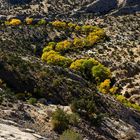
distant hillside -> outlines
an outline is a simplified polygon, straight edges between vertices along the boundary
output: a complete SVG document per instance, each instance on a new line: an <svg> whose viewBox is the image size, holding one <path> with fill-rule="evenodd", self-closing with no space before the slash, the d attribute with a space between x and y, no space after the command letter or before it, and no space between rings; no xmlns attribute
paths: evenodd
<svg viewBox="0 0 140 140"><path fill-rule="evenodd" d="M138 0L80 0L82 1L76 0L31 0L0 0L0 11L1 15L33 15L31 16L36 15L46 16L46 14L52 17L61 16L59 17L68 15L71 16L77 16L85 14L91 14L91 13L96 15L113 14L117 15L126 14L131 14L140 11L140 1Z"/></svg>

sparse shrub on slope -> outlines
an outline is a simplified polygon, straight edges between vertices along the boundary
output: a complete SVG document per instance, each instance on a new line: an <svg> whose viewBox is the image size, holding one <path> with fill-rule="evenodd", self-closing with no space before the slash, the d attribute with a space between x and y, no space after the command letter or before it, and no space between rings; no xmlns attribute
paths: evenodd
<svg viewBox="0 0 140 140"><path fill-rule="evenodd" d="M100 37L91 33L86 37L85 42L85 46L87 47L91 47L96 43L98 42L100 38L98 38Z"/></svg>
<svg viewBox="0 0 140 140"><path fill-rule="evenodd" d="M67 40L63 40L65 41L62 41L58 43L57 44L55 48L55 50L60 52L64 52L70 49L72 45L73 44L69 41Z"/></svg>
<svg viewBox="0 0 140 140"><path fill-rule="evenodd" d="M84 98L80 99L76 99L75 102L74 100L71 106L72 111L77 112L82 115L87 116L91 115L91 114L96 112L95 104L93 100L92 102L92 98L91 100L89 99Z"/></svg>
<svg viewBox="0 0 140 140"><path fill-rule="evenodd" d="M96 107L95 101L93 95L88 95L85 97L81 97L80 99L76 99L72 102L71 107L72 111L77 113L81 116L80 117L85 119L89 121L94 125L99 125L102 121L103 116L102 115L99 111L98 113L98 109Z"/></svg>
<svg viewBox="0 0 140 140"><path fill-rule="evenodd" d="M92 58L88 58L90 59L79 59L75 61L71 64L70 69L72 69L78 71L79 71L88 78L90 78L92 76L91 73L92 67L97 65L100 63L98 61Z"/></svg>
<svg viewBox="0 0 140 140"><path fill-rule="evenodd" d="M68 26L70 30L74 30L76 26L77 25L71 22L70 23L69 21Z"/></svg>
<svg viewBox="0 0 140 140"><path fill-rule="evenodd" d="M42 59L43 61L47 61L48 56L53 54L54 55L59 55L59 53L52 50L48 52L44 52L42 55Z"/></svg>
<svg viewBox="0 0 140 140"><path fill-rule="evenodd" d="M61 136L60 135L60 140L83 140L82 136L79 134L71 130L66 130L66 132L65 130Z"/></svg>
<svg viewBox="0 0 140 140"><path fill-rule="evenodd" d="M49 42L48 45L54 47L56 46L56 42Z"/></svg>
<svg viewBox="0 0 140 140"><path fill-rule="evenodd" d="M90 25L83 25L82 28L82 32L87 33L85 34L89 34L90 31L91 33L94 29L94 26Z"/></svg>
<svg viewBox="0 0 140 140"><path fill-rule="evenodd" d="M140 106L134 103L132 103L126 99L123 95L115 95L117 100L124 104L126 107L133 108L139 111L140 111Z"/></svg>
<svg viewBox="0 0 140 140"><path fill-rule="evenodd" d="M55 65L62 66L63 67L67 67L71 64L72 60L61 55L59 53L52 50L48 52L44 52L42 55L42 60L46 62L48 63L46 64Z"/></svg>
<svg viewBox="0 0 140 140"><path fill-rule="evenodd" d="M77 126L80 121L80 118L78 114L74 113L68 115L69 119L69 123L72 125Z"/></svg>
<svg viewBox="0 0 140 140"><path fill-rule="evenodd" d="M108 94L110 90L110 83L111 83L110 79L107 79L99 85L99 88L98 88L101 93Z"/></svg>
<svg viewBox="0 0 140 140"><path fill-rule="evenodd" d="M117 92L118 88L119 87L114 86L109 89L111 90L109 90L111 94L115 94Z"/></svg>
<svg viewBox="0 0 140 140"><path fill-rule="evenodd" d="M46 52L50 51L55 49L56 43L54 42L49 42L47 46L43 49L43 53Z"/></svg>
<svg viewBox="0 0 140 140"><path fill-rule="evenodd" d="M79 115L75 113L69 114L62 110L63 109L58 108L52 115L51 123L52 123L53 130L57 131L57 132L61 133L66 130L68 129L69 125L77 126L80 120Z"/></svg>
<svg viewBox="0 0 140 140"><path fill-rule="evenodd" d="M75 31L79 33L81 32L81 26L77 25L75 28Z"/></svg>
<svg viewBox="0 0 140 140"><path fill-rule="evenodd" d="M102 82L107 79L111 79L111 72L108 68L101 64L98 65L93 67L92 70L92 76L96 78L97 81Z"/></svg>
<svg viewBox="0 0 140 140"><path fill-rule="evenodd" d="M63 41L58 42L55 46L55 47L51 45L47 45L49 46L44 48L43 53L45 49L45 51L51 50L55 50L59 52L67 52L65 51L70 50L83 49L85 47L93 47L93 45L103 38L105 35L105 34L104 30L98 27L90 25L86 25L80 26L73 23L72 22L68 23L61 21L54 21L50 24L53 24L51 25L57 29L63 29L63 30L68 32L66 33L73 31L76 37L74 37L74 39L70 41L67 39ZM77 37L77 34L80 34L80 37Z"/></svg>
<svg viewBox="0 0 140 140"><path fill-rule="evenodd" d="M75 48L82 48L86 45L84 39L84 38L75 38L73 42Z"/></svg>
<svg viewBox="0 0 140 140"><path fill-rule="evenodd" d="M100 29L97 30L93 32L92 33L100 37L101 38L103 38L106 34L104 30L100 28Z"/></svg>
<svg viewBox="0 0 140 140"><path fill-rule="evenodd" d="M86 59L79 59L75 61L71 64L70 69L71 69L82 72L84 71L84 67L83 64L85 60Z"/></svg>
<svg viewBox="0 0 140 140"><path fill-rule="evenodd" d="M45 25L46 24L46 20L44 19L42 19L38 21L38 25Z"/></svg>
<svg viewBox="0 0 140 140"><path fill-rule="evenodd" d="M118 87L113 86L112 88L111 85L111 80L110 79L106 79L103 83L102 81L98 87L98 90L102 93L106 94L110 93L111 94L115 94L118 88Z"/></svg>
<svg viewBox="0 0 140 140"><path fill-rule="evenodd" d="M98 66L96 65L100 64L98 61L92 58L90 58L88 59L83 62L84 72L87 78L91 78L92 76L92 75L91 71L93 66Z"/></svg>
<svg viewBox="0 0 140 140"><path fill-rule="evenodd" d="M52 21L52 26L56 28L57 29L66 29L67 28L67 24L65 22L61 21L54 21L53 23Z"/></svg>
<svg viewBox="0 0 140 140"><path fill-rule="evenodd" d="M85 39L86 45L87 47L91 47L100 40L104 37L106 36L104 35L106 35L104 30L103 29L99 29L95 31L89 33L87 37Z"/></svg>
<svg viewBox="0 0 140 140"><path fill-rule="evenodd" d="M28 101L29 104L35 105L37 103L37 99L35 98L30 98Z"/></svg>
<svg viewBox="0 0 140 140"><path fill-rule="evenodd" d="M52 117L52 121L51 119L53 129L58 132L61 133L68 128L69 122L69 120L67 119L69 119L67 114L61 109L58 108L53 114Z"/></svg>
<svg viewBox="0 0 140 140"><path fill-rule="evenodd" d="M21 24L22 23L21 20L17 19L12 19L9 21L9 25L16 26Z"/></svg>
<svg viewBox="0 0 140 140"><path fill-rule="evenodd" d="M10 21L6 21L5 20L4 25L9 26L10 25Z"/></svg>

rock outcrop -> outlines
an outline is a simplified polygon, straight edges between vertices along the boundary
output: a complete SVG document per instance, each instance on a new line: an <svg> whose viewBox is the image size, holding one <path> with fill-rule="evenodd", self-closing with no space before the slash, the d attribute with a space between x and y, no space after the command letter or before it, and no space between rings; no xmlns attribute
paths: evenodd
<svg viewBox="0 0 140 140"><path fill-rule="evenodd" d="M33 135L33 134L21 131L19 127L13 125L2 123L0 123L0 139L3 140L9 139L10 140L37 140L38 138ZM5 121L6 123L6 120Z"/></svg>

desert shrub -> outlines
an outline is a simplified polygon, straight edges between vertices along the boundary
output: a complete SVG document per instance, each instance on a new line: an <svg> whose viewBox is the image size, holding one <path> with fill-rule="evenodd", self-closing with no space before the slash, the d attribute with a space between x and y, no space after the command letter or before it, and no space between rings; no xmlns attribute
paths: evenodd
<svg viewBox="0 0 140 140"><path fill-rule="evenodd" d="M110 79L107 79L99 85L98 90L102 93L106 94L110 92L110 83L111 83Z"/></svg>
<svg viewBox="0 0 140 140"><path fill-rule="evenodd" d="M60 52L64 52L70 49L72 45L72 43L70 41L66 40L64 41L62 41L58 43L57 44L55 48L55 50Z"/></svg>
<svg viewBox="0 0 140 140"><path fill-rule="evenodd" d="M96 78L96 80L99 80L97 81L102 82L107 79L111 79L111 73L110 69L109 69L103 65L101 64L98 65L93 67L92 70L92 76Z"/></svg>
<svg viewBox="0 0 140 140"><path fill-rule="evenodd" d="M43 48L43 53L46 52L50 51L55 49L56 43L54 42L49 42L47 46Z"/></svg>
<svg viewBox="0 0 140 140"><path fill-rule="evenodd" d="M96 26L92 26L93 30L93 31L97 31L101 29L100 27Z"/></svg>
<svg viewBox="0 0 140 140"><path fill-rule="evenodd" d="M99 112L98 111L92 95L86 97L82 97L81 99L76 99L72 102L71 107L72 111L77 113L81 116L80 117L85 119L91 122L91 124L96 126L99 125L100 125L100 122L101 124L103 118L103 114L102 114Z"/></svg>
<svg viewBox="0 0 140 140"><path fill-rule="evenodd" d="M94 102L92 100L84 98L80 99L77 99L72 102L71 107L72 111L80 114L84 116L88 116L88 117L92 114L96 112L94 111L96 111Z"/></svg>
<svg viewBox="0 0 140 140"><path fill-rule="evenodd" d="M96 65L100 64L98 61L92 58L88 58L90 59L86 59L83 63L82 66L83 64L84 69L84 73L86 76L86 77L90 78L92 75L91 71L93 66L98 66Z"/></svg>
<svg viewBox="0 0 140 140"><path fill-rule="evenodd" d="M46 61L45 60L47 61L48 56L53 55L51 54L55 55L59 55L59 53L53 50L52 50L48 52L44 52L42 55L42 60Z"/></svg>
<svg viewBox="0 0 140 140"><path fill-rule="evenodd" d="M25 20L26 24L31 25L33 22L33 18L26 18Z"/></svg>
<svg viewBox="0 0 140 140"><path fill-rule="evenodd" d="M22 23L20 19L11 19L9 23L9 25L11 25L16 26L21 24Z"/></svg>
<svg viewBox="0 0 140 140"><path fill-rule="evenodd" d="M84 38L74 38L73 44L75 48L83 48L85 46L85 42Z"/></svg>
<svg viewBox="0 0 140 140"><path fill-rule="evenodd" d="M79 123L80 119L79 115L75 113L70 114L68 115L69 119L69 123L75 126Z"/></svg>
<svg viewBox="0 0 140 140"><path fill-rule="evenodd" d="M60 135L60 140L83 140L82 136L79 134L71 130L66 130L66 132L65 130L61 136Z"/></svg>
<svg viewBox="0 0 140 140"><path fill-rule="evenodd" d="M119 101L127 107L137 109L135 110L140 111L140 106L134 103L132 103L126 99L123 95L115 95L117 100Z"/></svg>
<svg viewBox="0 0 140 140"><path fill-rule="evenodd" d="M38 21L38 25L45 25L46 24L46 20L44 19L42 19Z"/></svg>
<svg viewBox="0 0 140 140"><path fill-rule="evenodd" d="M42 60L46 62L48 63L46 64L55 65L62 66L63 67L67 67L71 64L72 60L61 55L59 53L52 50L53 51L45 52L42 54Z"/></svg>
<svg viewBox="0 0 140 140"><path fill-rule="evenodd" d="M95 35L92 33L91 33L86 37L85 42L85 46L87 47L91 47L96 43L98 42L100 38L96 35Z"/></svg>
<svg viewBox="0 0 140 140"><path fill-rule="evenodd" d="M113 86L113 87L109 89L111 90L109 90L111 94L115 94L117 92L118 88L119 87Z"/></svg>
<svg viewBox="0 0 140 140"><path fill-rule="evenodd" d="M35 105L37 103L37 99L35 98L30 98L28 101L29 104Z"/></svg>
<svg viewBox="0 0 140 140"><path fill-rule="evenodd" d="M121 102L125 102L126 98L122 95L116 95L116 99L120 101Z"/></svg>
<svg viewBox="0 0 140 140"><path fill-rule="evenodd" d="M53 26L58 29L66 29L67 28L67 24L65 22L61 21L54 21L53 23L52 21L52 26Z"/></svg>
<svg viewBox="0 0 140 140"><path fill-rule="evenodd" d="M139 111L140 111L140 106L136 104L133 104L131 103L130 107L135 109Z"/></svg>
<svg viewBox="0 0 140 140"><path fill-rule="evenodd" d="M118 87L113 86L115 87L111 87L111 80L110 79L106 79L103 83L102 81L98 87L98 89L101 93L106 94L110 93L111 94L115 94L118 88Z"/></svg>
<svg viewBox="0 0 140 140"><path fill-rule="evenodd" d="M52 54L53 55L48 56L47 61L48 64L59 65L59 66L68 67L71 63L71 59L65 57L60 55L56 55Z"/></svg>
<svg viewBox="0 0 140 140"><path fill-rule="evenodd" d="M81 32L81 26L77 25L75 28L76 33L77 32Z"/></svg>
<svg viewBox="0 0 140 140"><path fill-rule="evenodd" d="M49 42L48 45L49 46L55 47L56 46L56 42Z"/></svg>
<svg viewBox="0 0 140 140"><path fill-rule="evenodd" d="M90 32L92 32L94 29L95 28L91 25L83 25L82 27L82 31L87 34Z"/></svg>
<svg viewBox="0 0 140 140"><path fill-rule="evenodd" d="M71 22L70 23L69 21L68 26L71 30L74 30L76 26L77 25Z"/></svg>
<svg viewBox="0 0 140 140"><path fill-rule="evenodd" d="M83 64L85 60L86 59L79 59L77 60L72 63L71 62L70 69L71 69L82 72L84 71L84 67Z"/></svg>
<svg viewBox="0 0 140 140"><path fill-rule="evenodd" d="M75 61L71 64L70 69L72 69L78 71L79 71L83 74L88 78L90 78L92 76L91 73L92 67L97 65L100 63L98 61L92 58L88 58L90 59L79 59Z"/></svg>
<svg viewBox="0 0 140 140"><path fill-rule="evenodd" d="M104 30L102 29L98 29L100 30L97 30L91 34L94 34L100 37L101 38L105 36L106 35Z"/></svg>
<svg viewBox="0 0 140 140"><path fill-rule="evenodd" d="M58 132L60 133L67 129L68 127L69 122L69 118L67 114L61 109L58 108L52 115L52 119L51 120L53 129Z"/></svg>
<svg viewBox="0 0 140 140"><path fill-rule="evenodd" d="M10 21L6 21L3 23L7 26L11 25L10 24Z"/></svg>

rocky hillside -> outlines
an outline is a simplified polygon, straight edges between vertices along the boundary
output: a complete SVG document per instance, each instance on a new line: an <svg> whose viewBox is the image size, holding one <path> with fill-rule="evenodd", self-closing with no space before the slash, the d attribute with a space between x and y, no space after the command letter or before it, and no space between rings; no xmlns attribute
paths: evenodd
<svg viewBox="0 0 140 140"><path fill-rule="evenodd" d="M111 14L112 15L131 14L140 11L140 4L139 0L93 0L84 0L80 1L76 0L38 0L20 0L22 1L16 0L0 0L0 11L1 15L8 15L15 16L20 15L24 16L26 13L26 15L35 16L45 16L47 15L49 17L66 17L66 15L68 15L72 17L76 17L81 16L86 14L88 16L92 14L97 15Z"/></svg>
<svg viewBox="0 0 140 140"><path fill-rule="evenodd" d="M140 4L139 0L61 0L57 1L53 0L0 0L0 93L0 140L23 140L67 140L101 140L140 140L140 26Z"/></svg>

